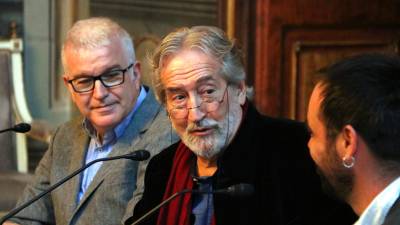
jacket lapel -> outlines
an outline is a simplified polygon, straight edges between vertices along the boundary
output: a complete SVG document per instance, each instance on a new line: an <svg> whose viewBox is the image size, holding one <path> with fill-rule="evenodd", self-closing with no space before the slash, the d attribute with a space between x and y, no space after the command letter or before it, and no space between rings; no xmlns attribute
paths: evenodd
<svg viewBox="0 0 400 225"><path fill-rule="evenodd" d="M399 196L389 211L385 219L383 224L381 225L392 225L399 224L400 218L400 198Z"/></svg>
<svg viewBox="0 0 400 225"><path fill-rule="evenodd" d="M83 166L87 147L88 145L89 138L82 129L78 129L78 133L77 137L71 144L71 161L70 166L68 171L68 175L74 172ZM73 192L64 196L66 204L67 209L62 210L68 212L72 214L76 207L77 203L77 198L79 190L80 180L81 174L77 175L70 180L65 184L65 189Z"/></svg>

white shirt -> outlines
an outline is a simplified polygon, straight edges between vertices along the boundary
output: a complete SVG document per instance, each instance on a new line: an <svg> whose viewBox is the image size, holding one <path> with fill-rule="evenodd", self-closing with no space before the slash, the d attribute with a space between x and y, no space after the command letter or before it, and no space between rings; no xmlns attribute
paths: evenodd
<svg viewBox="0 0 400 225"><path fill-rule="evenodd" d="M400 177L399 177L396 179L374 198L372 202L368 206L364 212L363 212L358 220L354 225L382 225L388 212L398 198L400 193Z"/></svg>

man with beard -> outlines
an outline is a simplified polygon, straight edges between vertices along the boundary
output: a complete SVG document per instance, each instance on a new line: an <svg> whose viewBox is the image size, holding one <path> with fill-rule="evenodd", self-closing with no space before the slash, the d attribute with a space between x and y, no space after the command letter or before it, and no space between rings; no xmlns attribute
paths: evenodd
<svg viewBox="0 0 400 225"><path fill-rule="evenodd" d="M307 120L312 134L308 144L312 158L319 168L320 173L323 178L324 188L341 199L347 202L360 217L355 224L360 225L385 225L400 224L400 131L400 57L377 54L368 54L347 59L337 63L326 70L314 89L310 99Z"/></svg>
<svg viewBox="0 0 400 225"><path fill-rule="evenodd" d="M182 194L164 206L156 213L150 216L139 224L176 225L207 225L212 224L229 225L268 224L272 225L305 224L311 225L350 224L347 216L335 216L335 212L342 208L326 199L319 190L318 177L314 169L306 147L308 134L303 124L283 119L275 119L260 115L246 96L245 74L240 53L235 43L227 38L225 33L218 28L205 26L197 26L190 28L182 28L166 36L154 53L153 60L156 93L159 99L166 107L171 121L182 141L164 150L150 161L145 177L145 190L142 198L136 206L133 215L125 224L130 224L175 193L185 189L209 192L227 188L233 185L243 183L252 185L254 189L252 195L243 197L214 194Z"/></svg>

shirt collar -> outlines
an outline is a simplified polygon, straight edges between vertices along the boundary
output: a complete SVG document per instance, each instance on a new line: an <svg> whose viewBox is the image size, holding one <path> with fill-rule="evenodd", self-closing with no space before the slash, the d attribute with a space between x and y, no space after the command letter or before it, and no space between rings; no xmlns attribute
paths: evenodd
<svg viewBox="0 0 400 225"><path fill-rule="evenodd" d="M400 192L400 177L397 178L381 192L376 196L366 209L361 215L359 219L354 225L362 225L381 224L383 223L387 214L392 206L399 196Z"/></svg>

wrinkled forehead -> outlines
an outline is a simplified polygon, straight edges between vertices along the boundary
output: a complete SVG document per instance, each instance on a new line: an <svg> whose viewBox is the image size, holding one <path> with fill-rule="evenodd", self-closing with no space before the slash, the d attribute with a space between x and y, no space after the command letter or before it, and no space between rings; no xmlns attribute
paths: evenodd
<svg viewBox="0 0 400 225"><path fill-rule="evenodd" d="M170 57L164 61L163 67L161 71L161 82L166 86L182 84L183 85L191 83L196 83L203 80L219 80L223 78L219 75L221 66L219 62L212 57L199 51L189 50L191 51L185 51Z"/></svg>

